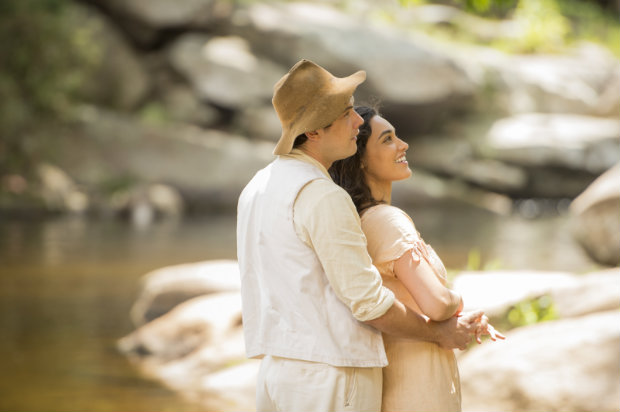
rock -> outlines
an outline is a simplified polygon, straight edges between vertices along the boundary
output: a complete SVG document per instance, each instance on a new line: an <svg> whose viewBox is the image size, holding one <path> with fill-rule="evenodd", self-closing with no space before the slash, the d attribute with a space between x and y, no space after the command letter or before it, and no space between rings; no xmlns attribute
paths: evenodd
<svg viewBox="0 0 620 412"><path fill-rule="evenodd" d="M205 393L202 398L202 404L213 405L211 409L225 412L244 411L251 411L255 410L256 404L255 392L256 383L260 361L256 360L250 360L240 365L231 367L204 377L202 383Z"/></svg>
<svg viewBox="0 0 620 412"><path fill-rule="evenodd" d="M581 170L598 175L617 163L620 158L620 120L600 118L579 115L528 113L498 120L490 129L487 136L488 145L498 159L523 166L548 167L557 167L576 170Z"/></svg>
<svg viewBox="0 0 620 412"><path fill-rule="evenodd" d="M443 55L420 39L412 39L408 34L392 30L378 29L369 24L362 24L353 18L326 6L306 3L274 4L256 3L245 9L237 10L231 20L230 31L251 41L253 50L289 67L303 57L317 62L337 76L344 76L361 69L367 71L367 81L359 87L356 96L358 102L369 100L374 96L380 96L383 112L401 132L416 132L429 129L454 110L461 109L470 103L474 87L468 77L447 54Z"/></svg>
<svg viewBox="0 0 620 412"><path fill-rule="evenodd" d="M216 293L240 290L240 276L237 262L232 260L217 260L211 261L183 264L161 268L148 273L142 278L140 292L138 297L131 310L131 317L135 326L143 325L168 312L176 306L194 297Z"/></svg>
<svg viewBox="0 0 620 412"><path fill-rule="evenodd" d="M163 104L167 114L171 117L174 122L194 124L203 127L211 127L217 124L221 117L216 109L209 105L202 103L190 87L181 85L176 85L165 88L161 93Z"/></svg>
<svg viewBox="0 0 620 412"><path fill-rule="evenodd" d="M212 20L213 11L217 2L214 0L179 0L172 3L166 0L91 0L113 13L123 20L129 20L154 29L165 29L169 28L193 26L206 24Z"/></svg>
<svg viewBox="0 0 620 412"><path fill-rule="evenodd" d="M149 185L135 187L125 191L115 192L109 202L109 208L119 215L128 217L132 222L138 226L147 226L155 219L159 217L177 217L181 215L184 207L183 200L178 192L173 188L169 186L161 184L153 184Z"/></svg>
<svg viewBox="0 0 620 412"><path fill-rule="evenodd" d="M80 27L87 27L93 42L93 52L97 57L97 64L91 76L90 81L86 82L80 93L88 100L100 105L124 111L134 110L143 100L151 89L150 78L140 58L114 23L93 8L76 5Z"/></svg>
<svg viewBox="0 0 620 412"><path fill-rule="evenodd" d="M618 400L620 396L620 330L617 326L620 321L620 312L614 310L581 317L552 322L547 322L517 329L507 333L507 340L484 344L470 350L459 358L464 411L597 411L614 411L618 409Z"/></svg>
<svg viewBox="0 0 620 412"><path fill-rule="evenodd" d="M570 209L575 238L583 248L595 261L607 265L616 266L620 264L620 234L617 230L620 226L620 194L617 190L620 186L620 163L600 176L582 193L571 203Z"/></svg>
<svg viewBox="0 0 620 412"><path fill-rule="evenodd" d="M37 167L37 173L40 183L40 194L48 210L55 211L83 212L89 207L89 199L87 195L78 189L72 178L64 171L58 167L44 162Z"/></svg>
<svg viewBox="0 0 620 412"><path fill-rule="evenodd" d="M620 79L620 63L609 51L593 44L584 43L570 54L558 55L509 55L482 48L468 48L466 52L458 53L460 63L478 84L496 92L493 102L496 108L502 108L512 114L533 112L552 113L569 113L598 116L616 117L620 107L620 96L617 92Z"/></svg>
<svg viewBox="0 0 620 412"><path fill-rule="evenodd" d="M182 358L204 346L214 345L229 338L231 334L241 326L241 301L239 292L221 292L191 299L179 305L164 315L140 327L132 333L119 341L118 346L121 351L130 356L147 359L151 364L159 364Z"/></svg>
<svg viewBox="0 0 620 412"><path fill-rule="evenodd" d="M263 139L274 143L278 141L282 132L282 126L272 105L263 105L259 106L248 107L242 110L237 114L236 123L236 127L240 130L242 134L252 139Z"/></svg>
<svg viewBox="0 0 620 412"><path fill-rule="evenodd" d="M574 317L586 315L597 312L607 311L617 309L620 305L620 268L614 268L577 276L578 281L574 284L552 289L550 292L555 311L560 318Z"/></svg>
<svg viewBox="0 0 620 412"><path fill-rule="evenodd" d="M516 271L502 272L504 271L464 272L457 275L453 283L453 288L463 296L465 306L464 310L482 309L492 319L500 321L514 305L522 301L536 299L543 296L550 296L555 315L560 318L583 316L592 313L610 310L620 306L620 269L610 269L608 270L580 275L558 272Z"/></svg>
<svg viewBox="0 0 620 412"><path fill-rule="evenodd" d="M50 153L51 160L71 176L79 177L78 183L95 188L105 187L114 181L129 182L133 185L156 183L164 184L176 190L181 196L187 211L204 210L231 210L235 207L241 190L258 170L273 160L272 150L274 146L272 142L250 141L243 137L211 129L205 130L189 125L176 123L157 126L147 125L134 120L129 117L96 109L85 113L81 121L71 132L57 137L56 144L72 149Z"/></svg>
<svg viewBox="0 0 620 412"><path fill-rule="evenodd" d="M518 271L486 271L482 272L463 272L456 276L453 283L453 288L463 296L465 306L464 310L482 309L491 318L498 319L505 315L512 306L522 301L550 294L554 289L574 287L580 283L576 276L568 273L558 272Z"/></svg>
<svg viewBox="0 0 620 412"><path fill-rule="evenodd" d="M246 40L236 36L222 37L212 37L201 34L184 34L171 46L169 55L171 65L188 80L201 99L225 108L240 110L245 107L262 103L270 103L273 93L273 86L286 71L286 69L251 53L249 44Z"/></svg>
<svg viewBox="0 0 620 412"><path fill-rule="evenodd" d="M505 163L498 160L482 158L475 153L476 149L473 144L463 139L446 137L438 137L434 136L416 140L411 144L412 150L410 155L414 165L435 173L460 179L487 190L505 194L518 193L526 189L528 181L528 175L522 168Z"/></svg>

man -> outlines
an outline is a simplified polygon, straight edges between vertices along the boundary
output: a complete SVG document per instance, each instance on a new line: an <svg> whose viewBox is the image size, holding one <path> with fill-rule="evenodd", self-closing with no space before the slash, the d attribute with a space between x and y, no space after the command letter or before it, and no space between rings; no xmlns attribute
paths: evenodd
<svg viewBox="0 0 620 412"><path fill-rule="evenodd" d="M327 171L332 162L354 155L356 148L356 136L363 119L353 110L353 92L366 79L363 70L344 78L337 78L311 61L301 60L274 87L273 105L284 129L274 151L277 159L255 175L241 194L238 206L237 243L242 285L243 319L247 356L262 359L257 385L257 410L324 411L379 411L381 406L382 369L387 363L381 332L437 343L445 347L462 349L469 341L477 313L441 323L429 322L397 301L390 290L382 286L381 277L371 262L357 212L348 194L331 180Z"/></svg>

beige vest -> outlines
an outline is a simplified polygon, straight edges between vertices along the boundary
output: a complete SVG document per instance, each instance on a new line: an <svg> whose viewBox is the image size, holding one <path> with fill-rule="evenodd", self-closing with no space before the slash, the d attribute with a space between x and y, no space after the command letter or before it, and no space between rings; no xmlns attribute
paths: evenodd
<svg viewBox="0 0 620 412"><path fill-rule="evenodd" d="M293 204L300 190L310 181L326 177L317 167L299 160L281 157L256 174L243 191L238 202L237 236L237 251L240 268L243 320L247 357L258 357L269 355L325 363L335 366L378 367L387 365L381 334L375 329L356 320L347 306L338 299L331 287L315 252L299 239L295 231L293 219Z"/></svg>

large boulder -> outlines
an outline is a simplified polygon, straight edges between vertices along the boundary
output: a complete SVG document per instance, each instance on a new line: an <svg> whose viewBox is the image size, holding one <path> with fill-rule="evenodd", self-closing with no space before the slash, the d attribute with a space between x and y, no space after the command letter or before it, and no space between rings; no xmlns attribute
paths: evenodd
<svg viewBox="0 0 620 412"><path fill-rule="evenodd" d="M620 120L616 118L602 118L580 115L528 113L501 119L494 123L487 135L488 148L494 152L494 157L515 164L527 167L557 167L571 170L581 170L598 175L617 163L620 158Z"/></svg>
<svg viewBox="0 0 620 412"><path fill-rule="evenodd" d="M273 94L273 86L286 71L286 68L277 65L266 59L257 56L251 52L250 45L247 40L237 36L219 37L213 37L202 34L190 33L182 36L170 47L169 56L171 66L187 79L199 97L203 100L224 108L240 111L249 106L258 105L270 102Z"/></svg>
<svg viewBox="0 0 620 412"><path fill-rule="evenodd" d="M166 314L140 327L130 334L119 341L118 347L124 353L130 356L144 359L156 365L183 358L203 347L217 346L235 334L241 328L241 300L239 292L220 292L194 298L182 303ZM210 358L218 365L223 365L226 361L221 355ZM235 351L234 358L242 357L239 353Z"/></svg>
<svg viewBox="0 0 620 412"><path fill-rule="evenodd" d="M80 92L84 98L97 104L123 111L129 111L136 108L145 99L151 88L151 78L141 58L115 23L94 8L82 5L74 4L76 24L81 27L85 27L91 38L90 50L96 62L93 72L89 81L85 83Z"/></svg>
<svg viewBox="0 0 620 412"><path fill-rule="evenodd" d="M526 185L509 188L514 194L522 197L573 198L583 191L597 176L620 160L620 119L600 118L580 115L528 113L498 120L492 125L480 150L488 157L520 168L527 176Z"/></svg>
<svg viewBox="0 0 620 412"><path fill-rule="evenodd" d="M131 310L131 317L134 325L141 326L164 314L185 301L198 296L221 292L231 292L240 290L240 279L238 262L231 260L210 261L182 264L164 267L148 273L142 278L139 295Z"/></svg>
<svg viewBox="0 0 620 412"><path fill-rule="evenodd" d="M460 357L459 361L464 411L617 411L620 394L620 330L617 326L620 321L620 312L614 310L575 318L538 324L514 330L507 334L507 339L475 347Z"/></svg>
<svg viewBox="0 0 620 412"><path fill-rule="evenodd" d="M257 171L273 160L273 142L253 142L243 137L212 129L207 130L184 124L168 124L157 127L141 123L129 117L94 109L85 113L80 123L74 126L71 132L54 137L57 145L71 148L50 153L50 161L61 168L79 184L95 189L109 187L111 182L150 183L163 183L179 192L187 211L215 209L234 210L240 192Z"/></svg>
<svg viewBox="0 0 620 412"><path fill-rule="evenodd" d="M597 312L611 310L620 306L620 269L616 268L582 275L559 272L519 271L471 272L464 272L457 275L453 283L453 288L463 296L466 310L481 309L491 318L498 321L505 317L511 308L522 301L533 300L546 296L550 298L555 316L560 318L581 316Z"/></svg>
<svg viewBox="0 0 620 412"><path fill-rule="evenodd" d="M509 55L484 48L470 48L458 54L460 63L464 67L478 85L494 91L493 106L514 114L532 112L553 113L571 113L598 116L616 117L620 107L620 96L617 92L620 82L620 63L610 52L596 45L586 43L567 54L559 55Z"/></svg>
<svg viewBox="0 0 620 412"><path fill-rule="evenodd" d="M414 38L404 32L376 28L327 6L307 3L268 4L258 3L236 11L231 21L230 31L251 41L253 50L288 67L303 58L316 61L337 76L345 76L362 69L367 72L367 81L357 89L356 95L359 102L380 96L383 111L394 124L403 132L426 130L438 124L449 113L470 104L474 89L473 84L463 70L458 67L451 58L426 45L424 39Z"/></svg>
<svg viewBox="0 0 620 412"><path fill-rule="evenodd" d="M596 261L602 264L616 266L620 264L620 233L618 229L620 225L620 194L619 190L620 184L620 163L600 176L582 193L572 202L570 208L575 237L584 250Z"/></svg>
<svg viewBox="0 0 620 412"><path fill-rule="evenodd" d="M119 19L138 24L154 29L162 30L165 29L203 25L213 20L214 11L218 3L216 0L179 0L172 2L165 0L88 0L97 4L117 16Z"/></svg>

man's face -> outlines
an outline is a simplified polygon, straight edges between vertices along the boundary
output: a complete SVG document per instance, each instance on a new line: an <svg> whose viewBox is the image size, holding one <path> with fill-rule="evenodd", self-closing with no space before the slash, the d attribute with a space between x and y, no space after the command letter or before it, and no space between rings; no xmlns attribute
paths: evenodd
<svg viewBox="0 0 620 412"><path fill-rule="evenodd" d="M326 158L332 162L352 156L357 151L356 137L359 132L359 127L363 124L363 120L353 108L353 98L351 98L350 105L330 126L319 131L322 136L322 140L323 152Z"/></svg>

